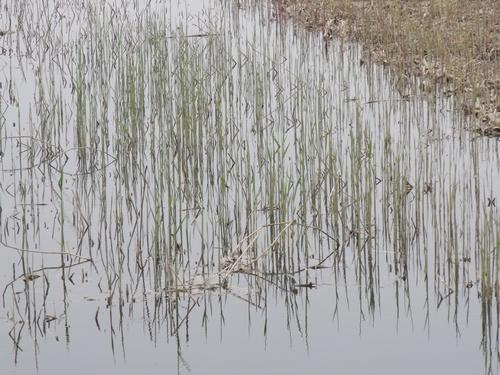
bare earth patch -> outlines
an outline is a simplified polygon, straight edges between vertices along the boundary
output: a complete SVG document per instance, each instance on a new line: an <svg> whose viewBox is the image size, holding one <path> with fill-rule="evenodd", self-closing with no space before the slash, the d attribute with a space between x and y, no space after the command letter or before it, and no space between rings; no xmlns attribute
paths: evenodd
<svg viewBox="0 0 500 375"><path fill-rule="evenodd" d="M423 90L433 91L436 85L444 85L447 93L456 97L466 113L474 115L482 120L482 130L486 130L486 134L500 134L500 0L433 0L429 1L409 0L374 0L370 1L350 0L274 0L274 4L279 15L292 17L308 28L321 31L326 39L335 37L346 38L362 42L366 50L367 56L390 66L403 74L415 74L422 77Z"/></svg>

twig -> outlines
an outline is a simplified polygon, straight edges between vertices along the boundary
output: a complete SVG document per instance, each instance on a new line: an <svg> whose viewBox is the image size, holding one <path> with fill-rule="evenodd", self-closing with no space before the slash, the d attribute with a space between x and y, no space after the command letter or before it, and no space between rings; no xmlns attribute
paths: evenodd
<svg viewBox="0 0 500 375"><path fill-rule="evenodd" d="M65 251L58 252L52 251L47 251L35 250L18 248L7 244L1 240L0 239L0 244L4 246L6 248L22 252L39 254L50 255L66 255L81 259L87 262L88 261L92 261L92 259Z"/></svg>
<svg viewBox="0 0 500 375"><path fill-rule="evenodd" d="M53 270L69 268L83 264L92 261L89 259L73 264L59 266L43 267L30 272L29 274L31 275L35 274L35 273L47 270ZM4 289L2 295L3 305L5 308L5 294L8 288L12 285L17 281L24 277L26 277L28 274L22 274L7 284L6 285Z"/></svg>
<svg viewBox="0 0 500 375"><path fill-rule="evenodd" d="M233 252L237 250L242 244L252 236L256 235L259 232L268 227L281 225L286 224L286 227L290 226L294 221L289 222L283 222L271 224L267 224L262 226L243 238L236 246ZM226 273L223 277L224 280L226 280L232 272L238 263L243 257L254 242L256 241L257 237L255 237L240 255L233 263L231 266L225 268L222 272Z"/></svg>

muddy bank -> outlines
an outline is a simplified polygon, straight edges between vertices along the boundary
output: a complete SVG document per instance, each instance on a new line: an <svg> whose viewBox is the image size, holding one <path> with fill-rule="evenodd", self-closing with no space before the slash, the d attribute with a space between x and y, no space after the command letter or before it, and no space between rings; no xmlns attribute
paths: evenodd
<svg viewBox="0 0 500 375"><path fill-rule="evenodd" d="M495 0L480 1L476 0L466 2L454 0L430 1L387 1L291 0L274 0L278 15L294 18L308 29L321 31L326 39L336 37L352 39L363 43L367 57L388 65L400 72L403 79L407 79L408 74L422 77L421 88L430 93L438 86L443 87L445 95L454 95L465 112L481 119L481 128L500 129L500 3Z"/></svg>

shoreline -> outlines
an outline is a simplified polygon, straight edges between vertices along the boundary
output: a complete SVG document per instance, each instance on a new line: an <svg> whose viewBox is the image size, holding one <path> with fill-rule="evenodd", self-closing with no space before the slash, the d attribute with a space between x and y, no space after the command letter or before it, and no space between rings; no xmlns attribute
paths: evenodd
<svg viewBox="0 0 500 375"><path fill-rule="evenodd" d="M388 66L399 74L417 76L421 78L423 92L433 93L437 86L444 87L447 94L453 96L466 115L472 115L478 119L479 129L473 129L490 136L500 136L500 2L493 0L474 0L467 2L456 0L410 1L398 0L378 1L338 0L272 0L277 15L293 19L308 30L321 32L325 40L337 38L360 42L369 59Z"/></svg>

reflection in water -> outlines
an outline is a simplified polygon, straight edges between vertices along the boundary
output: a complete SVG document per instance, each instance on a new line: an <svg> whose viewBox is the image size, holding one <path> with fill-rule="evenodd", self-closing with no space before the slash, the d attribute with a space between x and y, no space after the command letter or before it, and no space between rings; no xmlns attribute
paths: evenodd
<svg viewBox="0 0 500 375"><path fill-rule="evenodd" d="M500 180L498 142L465 131L465 122L452 113L453 103L445 97L423 98L416 82L394 77L384 68L365 64L358 46L339 42L327 45L317 36L274 21L272 7L214 2L104 2L62 3L32 0L4 2L2 49L0 168L1 280L4 287L0 327L0 349L11 361L2 366L8 371L54 373L66 371L167 372L234 373L236 367L243 372L294 373L331 368L342 373L498 372L498 279L499 215L496 199Z"/></svg>

